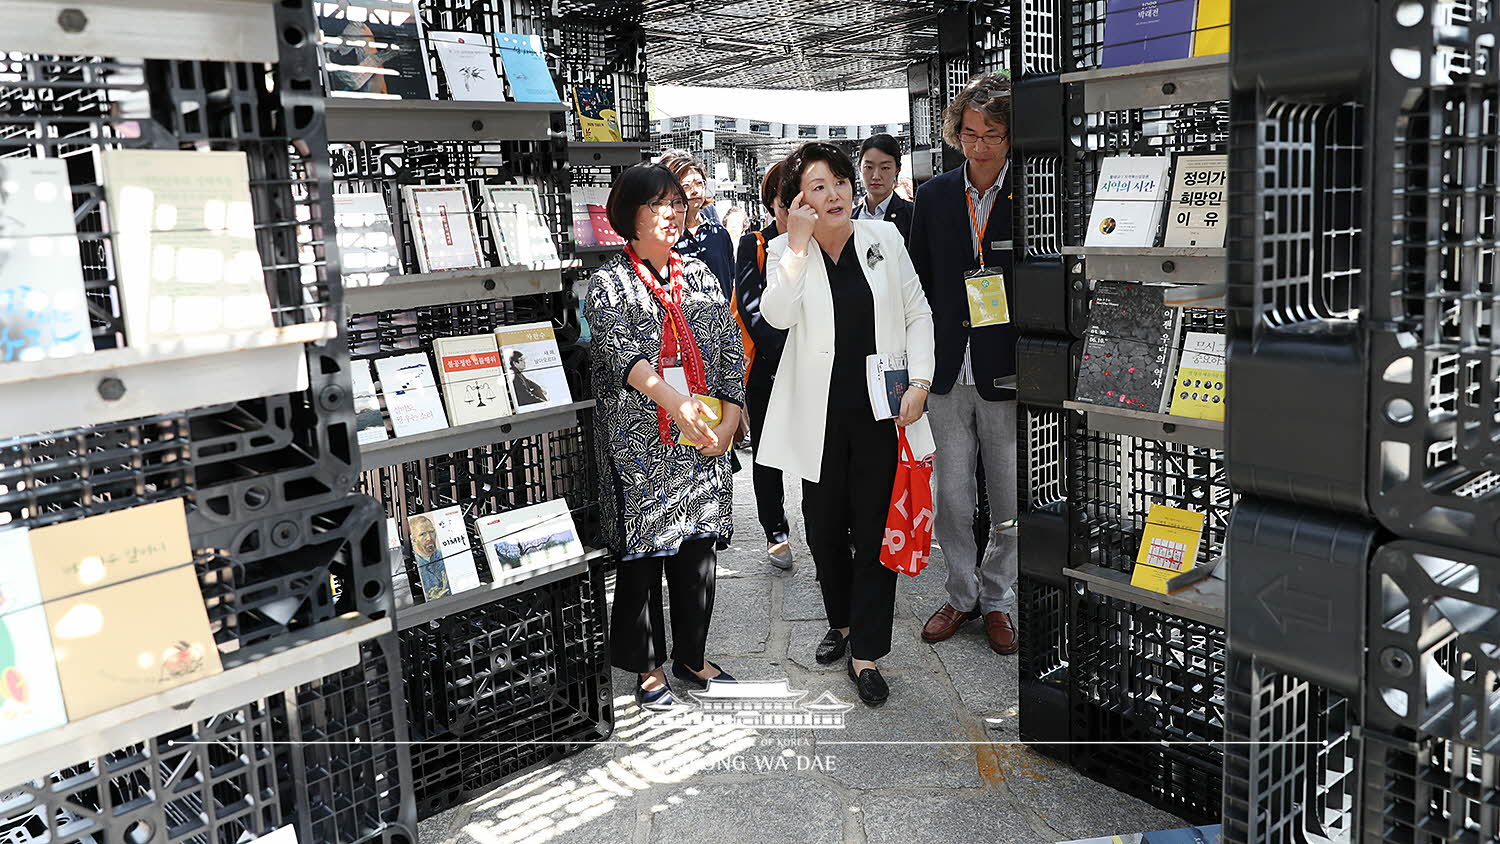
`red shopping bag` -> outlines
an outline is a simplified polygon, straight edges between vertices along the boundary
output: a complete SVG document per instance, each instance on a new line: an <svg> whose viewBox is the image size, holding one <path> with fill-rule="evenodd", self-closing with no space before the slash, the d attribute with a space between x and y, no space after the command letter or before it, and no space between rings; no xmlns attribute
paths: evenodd
<svg viewBox="0 0 1500 844"><path fill-rule="evenodd" d="M880 558L885 567L913 577L928 565L934 520L931 484L933 461L930 456L920 461L914 458L904 429L898 428L899 459Z"/></svg>

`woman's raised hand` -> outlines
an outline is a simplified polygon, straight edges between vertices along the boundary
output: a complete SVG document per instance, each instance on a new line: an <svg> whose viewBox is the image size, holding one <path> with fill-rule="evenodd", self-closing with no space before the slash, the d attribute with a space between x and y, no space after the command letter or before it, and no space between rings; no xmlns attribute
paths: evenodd
<svg viewBox="0 0 1500 844"><path fill-rule="evenodd" d="M789 239L789 244L793 251L799 254L807 254L808 248L818 216L817 212L809 205L804 203L804 193L798 192L787 212L787 224Z"/></svg>

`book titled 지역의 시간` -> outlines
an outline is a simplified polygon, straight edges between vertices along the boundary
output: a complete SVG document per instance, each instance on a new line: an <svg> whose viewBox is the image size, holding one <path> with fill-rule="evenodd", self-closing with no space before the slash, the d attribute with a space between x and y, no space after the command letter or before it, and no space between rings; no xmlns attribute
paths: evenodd
<svg viewBox="0 0 1500 844"><path fill-rule="evenodd" d="M1167 177L1172 161L1164 156L1112 156L1103 159L1096 186L1084 246L1089 247L1151 247L1155 245L1168 187Z"/></svg>

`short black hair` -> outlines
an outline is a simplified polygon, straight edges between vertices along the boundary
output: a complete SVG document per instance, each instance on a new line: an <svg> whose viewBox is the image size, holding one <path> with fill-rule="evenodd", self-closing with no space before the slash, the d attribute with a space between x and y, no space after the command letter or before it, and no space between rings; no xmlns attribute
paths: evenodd
<svg viewBox="0 0 1500 844"><path fill-rule="evenodd" d="M639 208L660 198L674 196L686 200L685 193L677 177L667 168L658 164L639 164L628 168L617 178L612 186L606 205L606 215L610 224L620 236L628 240L637 240L636 223Z"/></svg>
<svg viewBox="0 0 1500 844"><path fill-rule="evenodd" d="M902 154L900 145L896 138L886 133L874 134L864 141L860 150L861 159L871 149L879 150L890 156L895 160L898 170L902 160Z"/></svg>
<svg viewBox="0 0 1500 844"><path fill-rule="evenodd" d="M767 171L762 182L760 197L766 211L774 214L774 203L781 187L783 172L785 168L786 160L784 159L773 164Z"/></svg>
<svg viewBox="0 0 1500 844"><path fill-rule="evenodd" d="M801 180L806 170L810 165L820 162L827 164L834 175L852 183L855 179L854 165L846 153L838 147L824 142L809 142L794 150L786 159L779 193L782 203L789 210L801 189Z"/></svg>

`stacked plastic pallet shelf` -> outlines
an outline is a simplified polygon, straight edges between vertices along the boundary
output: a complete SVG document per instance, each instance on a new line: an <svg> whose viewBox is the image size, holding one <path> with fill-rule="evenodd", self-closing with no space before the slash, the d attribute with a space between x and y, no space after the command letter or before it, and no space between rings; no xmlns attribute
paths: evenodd
<svg viewBox="0 0 1500 844"><path fill-rule="evenodd" d="M1130 584L1151 507L1163 505L1201 513L1205 521L1196 564L1217 563L1223 554L1233 498L1226 469L1223 423L1075 401L1075 386L1095 285L1114 282L1201 288L1224 283L1224 249L1154 246L1131 248L1086 246L1090 213L1103 162L1110 157L1225 153L1229 135L1227 55L1168 58L1124 65L1106 42L1105 0L1025 0L1011 8L1014 116L1011 161L1017 219L1014 316L1018 324L1020 500L1021 736L1038 749L1068 761L1082 772L1195 822L1211 821L1219 815L1225 667L1224 600L1221 581L1170 596ZM1184 308L1173 320L1177 350L1189 331L1223 335L1227 316L1221 306Z"/></svg>
<svg viewBox="0 0 1500 844"><path fill-rule="evenodd" d="M564 500L586 549L599 535L587 345L574 288L608 251L574 246L571 189L579 184L607 185L618 170L641 159L644 124L643 35L624 8L573 5L565 9L518 0L420 0L417 6L425 31L539 35L550 73L567 101L576 85L610 89L626 142L570 143L581 132L565 103L453 101L437 48L429 37L423 59L439 84L435 99L327 99L336 190L384 196L403 266L416 270L422 241L411 207L401 201L402 187L458 184L466 193L483 268L388 275L376 282L357 272L348 284L348 343L357 367L417 352L438 373L436 346L446 338L493 334L510 326L545 323L555 335L571 402L414 434L372 437L363 446L362 488L378 500L396 530L389 548L391 576L407 582L416 603L396 610L418 817L430 817L537 765L551 762L611 735L613 726L602 581L603 552L588 551L521 581L499 576L483 554L477 521L545 502ZM480 585L428 599L413 545L410 517L457 507ZM560 260L516 261L501 243L504 235L476 199L505 184L533 188Z"/></svg>
<svg viewBox="0 0 1500 844"><path fill-rule="evenodd" d="M1230 736L1243 743L1226 750L1225 832L1229 841L1288 842L1326 836L1348 840L1409 842L1492 841L1500 837L1496 800L1494 619L1500 612L1500 455L1493 263L1495 178L1484 163L1496 156L1494 45L1499 22L1493 5L1467 2L1335 3L1312 21L1290 2L1263 5L1235 20L1234 82L1236 246L1231 254L1231 475L1245 494L1230 531L1234 587L1229 609ZM1302 719L1315 710L1340 711L1340 719L1310 729ZM1248 418L1249 407L1281 409Z"/></svg>
<svg viewBox="0 0 1500 844"><path fill-rule="evenodd" d="M222 671L35 733L0 747L0 839L20 841L238 841L292 826L300 841L413 841L416 823L380 507L355 491L358 468L336 249L331 246L331 194L312 2L202 5L141 0L86 8L31 3L12 11L0 40L6 52L0 93L6 125L0 153L9 164L64 161L91 330L74 358L12 358L8 342L0 376L0 529L11 535L103 515L135 519L149 503L182 501L192 564ZM195 162L198 150L244 153L260 268L274 328L174 343L152 342L119 303L132 300L121 254L174 223L157 215L153 232L114 230L109 203L113 177L100 169L107 150L163 150ZM59 230L20 235L7 219L8 246L39 257L70 253ZM20 304L10 287L5 322L10 329L48 307L38 299ZM212 264L181 262L174 268L188 297ZM24 708L28 687L11 683L8 694Z"/></svg>

